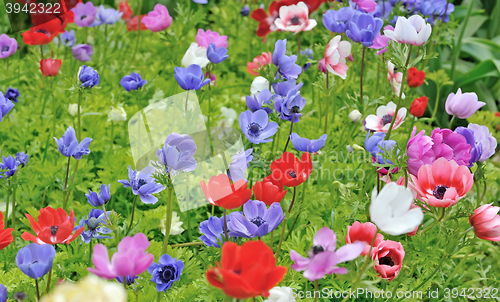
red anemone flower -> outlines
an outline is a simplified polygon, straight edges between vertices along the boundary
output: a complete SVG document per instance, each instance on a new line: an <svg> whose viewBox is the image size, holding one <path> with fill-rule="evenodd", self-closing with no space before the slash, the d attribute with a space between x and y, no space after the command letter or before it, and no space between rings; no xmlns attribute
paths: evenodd
<svg viewBox="0 0 500 302"><path fill-rule="evenodd" d="M417 68L413 67L411 67L408 71L408 83L409 87L417 87L421 86L424 82L425 77L425 73L422 69L422 71L418 71Z"/></svg>
<svg viewBox="0 0 500 302"><path fill-rule="evenodd" d="M50 59L44 59L40 61L40 69L44 77L45 76L57 76L58 73L60 69L62 62L61 60L49 58Z"/></svg>
<svg viewBox="0 0 500 302"><path fill-rule="evenodd" d="M29 31L22 33L23 39L24 42L29 45L44 45L50 43L59 33L64 32L65 21L57 18L50 21L37 26L31 27Z"/></svg>
<svg viewBox="0 0 500 302"><path fill-rule="evenodd" d="M123 20L127 20L131 19L133 15L133 11L130 7L127 0L123 1L120 1L118 7L119 11L123 13L121 17Z"/></svg>
<svg viewBox="0 0 500 302"><path fill-rule="evenodd" d="M283 190L284 186L279 180L275 179L274 179L272 175L265 177L262 181L258 181L254 184L253 189L254 196L256 200L263 201L266 205L270 206L275 202L279 202L283 199L287 192L287 190Z"/></svg>
<svg viewBox="0 0 500 302"><path fill-rule="evenodd" d="M78 229L72 234L74 226L74 213L71 209L69 218L67 214L61 207L56 210L50 207L40 209L38 219L38 223L31 215L27 214L26 215L36 236L28 232L24 232L21 237L27 241L31 241L38 244L51 244L64 243L68 244L77 238L81 234L85 227Z"/></svg>
<svg viewBox="0 0 500 302"><path fill-rule="evenodd" d="M136 16L126 21L127 29L129 31L137 31L139 28L139 16ZM147 16L147 14L141 16L141 30L146 30L147 28L143 22L142 21L143 18Z"/></svg>
<svg viewBox="0 0 500 302"><path fill-rule="evenodd" d="M218 206L227 209L233 209L239 207L247 202L251 198L252 190L247 188L247 183L244 179L234 182L232 185L229 178L226 174L219 174L211 177L208 183L208 187L204 180L200 184L205 196L210 204Z"/></svg>
<svg viewBox="0 0 500 302"><path fill-rule="evenodd" d="M0 210L0 250L4 249L7 246L13 241L13 237L11 233L12 233L13 229L11 228L4 229L3 213Z"/></svg>
<svg viewBox="0 0 500 302"><path fill-rule="evenodd" d="M222 250L221 263L217 263L217 266L209 269L206 274L208 282L215 287L223 289L224 293L229 296L238 299L245 299L260 296L268 297L270 289L277 285L283 278L287 271L286 267L280 266L276 266L276 261L274 257L273 252L266 244L259 240L257 241L249 241L240 246L232 242L227 242L223 245Z"/></svg>
<svg viewBox="0 0 500 302"><path fill-rule="evenodd" d="M286 186L291 187L295 187L299 185L304 182L308 178L312 171L312 163L310 153L305 152L302 156L301 160L295 157L292 153L288 152L284 152L281 157L273 162L270 166L272 171L272 175L273 179L280 181Z"/></svg>
<svg viewBox="0 0 500 302"><path fill-rule="evenodd" d="M410 112L413 116L418 117L422 117L425 112L428 102L428 100L426 96L421 96L423 97L417 98L412 102L412 103L410 107Z"/></svg>

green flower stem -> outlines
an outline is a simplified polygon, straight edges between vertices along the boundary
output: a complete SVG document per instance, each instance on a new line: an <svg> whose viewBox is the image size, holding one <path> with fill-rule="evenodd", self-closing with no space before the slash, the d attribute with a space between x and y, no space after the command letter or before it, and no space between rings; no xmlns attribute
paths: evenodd
<svg viewBox="0 0 500 302"><path fill-rule="evenodd" d="M449 128L450 129L452 129L452 126L456 118L456 115L453 115L450 121Z"/></svg>
<svg viewBox="0 0 500 302"><path fill-rule="evenodd" d="M68 157L67 169L66 170L65 183L63 187L63 201L65 197L65 192L67 187L69 175L70 165L71 157L72 156ZM65 206L62 207L65 209Z"/></svg>
<svg viewBox="0 0 500 302"><path fill-rule="evenodd" d="M401 107L402 96L408 71L408 65L411 57L412 49L412 45L410 45L410 46L407 58L405 65L405 69L403 73L400 90L399 97L395 112L393 117L385 139L389 141L390 137L394 123L397 117L398 112Z"/></svg>
<svg viewBox="0 0 500 302"><path fill-rule="evenodd" d="M437 87L437 89L435 103L433 112L428 124L430 127L433 120L434 120L437 113L439 101L440 91L441 85L436 85Z"/></svg>
<svg viewBox="0 0 500 302"><path fill-rule="evenodd" d="M161 296L162 292L158 292L157 295L157 302L160 302L162 298L162 294Z"/></svg>
<svg viewBox="0 0 500 302"><path fill-rule="evenodd" d="M38 279L35 279L35 284L37 295L37 301L41 300L40 299L40 292L39 288Z"/></svg>
<svg viewBox="0 0 500 302"><path fill-rule="evenodd" d="M76 165L75 163L75 168L71 181L71 183L75 183L74 182L78 168L79 161L77 159ZM71 193L71 190L68 190L64 203L63 209L65 209L66 210L69 197Z"/></svg>
<svg viewBox="0 0 500 302"><path fill-rule="evenodd" d="M191 241L191 237L192 235L191 230L191 226L190 211L188 210L186 211L187 223L187 233L188 241Z"/></svg>
<svg viewBox="0 0 500 302"><path fill-rule="evenodd" d="M317 297L316 292L319 292L319 282L320 281L316 280L314 282L314 289L315 287L314 296L314 301L317 302L318 300L318 295Z"/></svg>
<svg viewBox="0 0 500 302"><path fill-rule="evenodd" d="M296 114L295 112L294 112L292 117L290 129L286 144L285 145L284 151L282 152L286 152L287 148L288 145L290 141L290 137L292 133L293 129L294 121Z"/></svg>
<svg viewBox="0 0 500 302"><path fill-rule="evenodd" d="M300 210L296 217L290 229L288 230L287 235L284 240L286 241L289 237L294 228L300 216L301 212ZM303 204L305 195L306 186L304 183L302 186L302 193L301 204Z"/></svg>
<svg viewBox="0 0 500 302"><path fill-rule="evenodd" d="M89 247L89 253L88 266L91 267L92 263L92 248L93 244L92 240L90 240Z"/></svg>
<svg viewBox="0 0 500 302"><path fill-rule="evenodd" d="M173 189L170 183L168 186L168 196L167 205L165 229L165 234L163 250L163 254L166 254L168 249L168 243L171 230L172 215L173 205L172 201ZM189 212L188 215L189 217Z"/></svg>
<svg viewBox="0 0 500 302"><path fill-rule="evenodd" d="M41 56L42 61L44 58L43 49L42 45L39 45Z"/></svg>
<svg viewBox="0 0 500 302"><path fill-rule="evenodd" d="M329 72L327 69L326 74L326 92L327 94L325 112L325 121L324 130L324 134L327 134L328 126L328 111L330 98L329 81Z"/></svg>
<svg viewBox="0 0 500 302"><path fill-rule="evenodd" d="M78 123L78 140L81 141L81 126L82 128L81 121L81 107L80 109L82 98L82 90L79 90L78 95L78 105L77 109Z"/></svg>
<svg viewBox="0 0 500 302"><path fill-rule="evenodd" d="M285 216L284 220L282 222L282 229L279 242L277 251L275 255L275 258L278 259L280 253L283 240L284 236L284 233L286 226L288 218L288 216Z"/></svg>
<svg viewBox="0 0 500 302"><path fill-rule="evenodd" d="M12 234L15 241L16 225L16 188L15 186L12 190L12 195L13 193L12 200L12 213L11 211L12 219L12 230L13 228ZM4 220L7 220L7 216L6 219Z"/></svg>
<svg viewBox="0 0 500 302"><path fill-rule="evenodd" d="M129 226L128 226L126 234L128 235L132 226L133 223L135 210L136 206L136 202L139 195L136 195L133 202L133 205L131 218Z"/></svg>
<svg viewBox="0 0 500 302"><path fill-rule="evenodd" d="M52 265L49 271L47 282L46 293L49 293L50 289L52 275L53 265Z"/></svg>
<svg viewBox="0 0 500 302"><path fill-rule="evenodd" d="M226 214L227 210L225 209L223 210L224 222L224 230L225 238L225 242L228 242L229 238L228 239L227 227L227 223Z"/></svg>
<svg viewBox="0 0 500 302"><path fill-rule="evenodd" d="M9 210L10 198L11 182L9 177L8 183L8 187L6 195L6 202L5 219L5 228L7 228L7 219Z"/></svg>
<svg viewBox="0 0 500 302"><path fill-rule="evenodd" d="M178 244L170 245L170 247L181 247L192 246L203 245L204 243L200 241L195 241L197 242L191 242Z"/></svg>
<svg viewBox="0 0 500 302"><path fill-rule="evenodd" d="M363 76L364 68L365 54L366 48L367 47L363 46L361 63L360 80L360 103L363 108Z"/></svg>

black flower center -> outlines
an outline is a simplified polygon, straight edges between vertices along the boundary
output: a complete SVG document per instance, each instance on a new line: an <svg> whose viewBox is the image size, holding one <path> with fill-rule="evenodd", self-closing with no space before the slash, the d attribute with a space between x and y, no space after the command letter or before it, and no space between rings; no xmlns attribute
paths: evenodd
<svg viewBox="0 0 500 302"><path fill-rule="evenodd" d="M9 46L4 46L2 47L0 52L5 52L9 51L10 47L9 49Z"/></svg>
<svg viewBox="0 0 500 302"><path fill-rule="evenodd" d="M88 229L92 231L96 229L97 228L99 224L99 220L97 218L93 217L91 217L88 221L87 223Z"/></svg>
<svg viewBox="0 0 500 302"><path fill-rule="evenodd" d="M293 106L291 109L291 113L296 113L294 114L299 113L300 113L301 110L299 106Z"/></svg>
<svg viewBox="0 0 500 302"><path fill-rule="evenodd" d="M259 136L262 132L262 127L258 124L254 122L247 126L248 134L251 136L255 137Z"/></svg>
<svg viewBox="0 0 500 302"><path fill-rule="evenodd" d="M159 277L160 279L163 283L167 283L175 278L175 269L173 266L169 265L170 266L166 266L160 269L159 273Z"/></svg>
<svg viewBox="0 0 500 302"><path fill-rule="evenodd" d="M379 259L379 264L382 265L394 266L395 263L394 262L391 258L392 257L385 256L387 257L383 257Z"/></svg>
<svg viewBox="0 0 500 302"><path fill-rule="evenodd" d="M384 115L382 118L382 126L385 126L386 124L390 124L392 120L393 116L386 114L388 115Z"/></svg>
<svg viewBox="0 0 500 302"><path fill-rule="evenodd" d="M85 19L87 16L86 15L82 15L81 18L81 20Z"/></svg>
<svg viewBox="0 0 500 302"><path fill-rule="evenodd" d="M259 227L266 222L263 218L259 217L257 217L252 219L251 220L252 224L253 223L258 227Z"/></svg>
<svg viewBox="0 0 500 302"><path fill-rule="evenodd" d="M313 246L313 247L312 251L314 255L315 255L324 251L324 248L322 246L316 245L318 246Z"/></svg>
<svg viewBox="0 0 500 302"><path fill-rule="evenodd" d="M299 17L295 16L294 16L290 21L292 25L298 25L300 24L300 20Z"/></svg>
<svg viewBox="0 0 500 302"><path fill-rule="evenodd" d="M287 173L287 174L293 178L297 178L296 172L293 170Z"/></svg>
<svg viewBox="0 0 500 302"><path fill-rule="evenodd" d="M434 188L433 193L434 197L441 200L443 199L446 192L446 188L447 190L448 186L443 185L439 185Z"/></svg>
<svg viewBox="0 0 500 302"><path fill-rule="evenodd" d="M39 29L34 31L36 32L34 33L42 33L48 36L49 37L52 35L47 31L43 29Z"/></svg>
<svg viewBox="0 0 500 302"><path fill-rule="evenodd" d="M59 228L59 226L52 226L50 227L51 233L52 236L56 236L57 232Z"/></svg>
<svg viewBox="0 0 500 302"><path fill-rule="evenodd" d="M146 184L147 182L143 179L139 179L138 182L138 187L140 187Z"/></svg>

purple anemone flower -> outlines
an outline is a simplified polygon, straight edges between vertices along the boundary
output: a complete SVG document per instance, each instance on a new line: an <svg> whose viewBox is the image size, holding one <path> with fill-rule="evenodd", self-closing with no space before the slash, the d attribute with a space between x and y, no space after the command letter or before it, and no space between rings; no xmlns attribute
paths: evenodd
<svg viewBox="0 0 500 302"><path fill-rule="evenodd" d="M3 93L0 90L0 123L6 115L14 108L15 104L10 100L4 97Z"/></svg>
<svg viewBox="0 0 500 302"><path fill-rule="evenodd" d="M57 44L61 43L63 45L67 47L71 47L75 45L76 40L75 35L75 31L73 30L69 30L71 31L65 31L65 32L60 34L59 36L54 38L54 43Z"/></svg>
<svg viewBox="0 0 500 302"><path fill-rule="evenodd" d="M131 187L134 195L139 195L142 202L148 204L155 204L158 200L158 198L152 195L160 192L166 188L163 185L157 184L154 178L150 176L154 173L154 168L149 166L138 172L136 170L132 170L131 166L129 166L128 171L129 180L119 180L118 182L123 184L125 188Z"/></svg>
<svg viewBox="0 0 500 302"><path fill-rule="evenodd" d="M306 50L301 50L300 52L302 56L303 56L307 59L312 60L314 56L314 55L313 51L309 48L304 49ZM306 63L302 66L304 72L308 70L310 68L311 64L312 63Z"/></svg>
<svg viewBox="0 0 500 302"><path fill-rule="evenodd" d="M243 205L243 214L240 212L234 212L230 222L227 222L227 226L230 231L230 236L249 238L262 237L276 229L283 220L284 216L280 203L276 202L270 205L269 210L263 201L255 200L250 200Z"/></svg>
<svg viewBox="0 0 500 302"><path fill-rule="evenodd" d="M329 10L323 14L323 23L326 28L333 33L343 33L346 31L348 24L352 18L355 13L354 9L348 6L342 8L337 11L333 10Z"/></svg>
<svg viewBox="0 0 500 302"><path fill-rule="evenodd" d="M79 70L78 74L78 78L82 83L79 88L91 88L97 85L99 85L99 82L100 78L98 73L93 68L89 66L83 65Z"/></svg>
<svg viewBox="0 0 500 302"><path fill-rule="evenodd" d="M223 244L225 240L224 225L224 217L211 216L209 219L201 222L199 228L200 234L204 234L198 238L205 243L206 246L220 248L222 243ZM230 222L235 212L232 212L226 216L226 223ZM233 241L236 237L229 236L229 240L233 239Z"/></svg>
<svg viewBox="0 0 500 302"><path fill-rule="evenodd" d="M97 10L95 20L91 26L97 26L103 24L111 25L116 23L121 17L123 13L115 9L111 8L106 8L102 5L100 5Z"/></svg>
<svg viewBox="0 0 500 302"><path fill-rule="evenodd" d="M278 69L276 76L280 75L286 79L295 79L299 76L302 71L302 69L299 65L295 64L297 60L297 55L286 56L286 39L283 40L278 40L275 44L275 49L273 53L272 60L274 64Z"/></svg>
<svg viewBox="0 0 500 302"><path fill-rule="evenodd" d="M17 165L21 167L21 168L27 165L29 161L29 155L24 153L25 152L18 152L16 155L16 159Z"/></svg>
<svg viewBox="0 0 500 302"><path fill-rule="evenodd" d="M210 79L204 79L204 75L200 66L195 64L192 64L186 68L180 67L175 67L174 70L175 73L174 76L178 83L181 88L185 90L198 90L202 87L210 82Z"/></svg>
<svg viewBox="0 0 500 302"><path fill-rule="evenodd" d="M134 72L129 75L124 76L120 81L121 86L128 92L132 90L138 90L142 88L147 82L147 80L142 80L142 78L140 74Z"/></svg>
<svg viewBox="0 0 500 302"><path fill-rule="evenodd" d="M265 105L271 105L272 101L272 95L270 91L266 88L261 91L258 95L252 96L246 96L246 102L248 109L252 112L254 112L260 109L264 110L269 114L273 113L273 109L267 106L262 106Z"/></svg>
<svg viewBox="0 0 500 302"><path fill-rule="evenodd" d="M34 279L39 279L48 273L52 266L56 251L54 247L48 244L44 244L40 245L36 243L31 243L18 251L17 255L15 260L18 267L23 273L30 277Z"/></svg>
<svg viewBox="0 0 500 302"><path fill-rule="evenodd" d="M0 164L0 171L3 170L7 170L3 172L0 172L0 178L0 179L4 178L8 178L12 176L16 173L18 167L18 163L15 158L14 159L11 155L8 157L3 156L2 158L3 162L1 163ZM1 173L3 173L3 175L1 175Z"/></svg>
<svg viewBox="0 0 500 302"><path fill-rule="evenodd" d="M63 135L60 139L54 138L57 144L59 152L63 155L67 157L71 157L71 156L77 160L79 160L85 155L91 154L88 148L90 144L93 140L87 137L85 138L79 143L76 137L75 130L70 126Z"/></svg>
<svg viewBox="0 0 500 302"><path fill-rule="evenodd" d="M449 15L453 12L455 8L454 4L450 3L445 0L420 0L419 10L422 15L430 17L426 20L434 25L437 20L441 20L445 23L449 22ZM443 18L444 15L444 20Z"/></svg>
<svg viewBox="0 0 500 302"><path fill-rule="evenodd" d="M4 97L11 101L15 103L18 103L18 98L20 95L19 90L14 88L9 87L6 92Z"/></svg>
<svg viewBox="0 0 500 302"><path fill-rule="evenodd" d="M103 210L96 209L92 209L89 213L88 218L83 217L80 221L78 225L74 227L73 231L77 231L76 230L86 226L86 230L83 231L80 235L85 244L88 244L93 238L98 239L107 239L113 237L107 236L102 236L108 234L114 231L102 226L102 224L106 224L106 215ZM111 211L107 211L107 215L111 215Z"/></svg>
<svg viewBox="0 0 500 302"><path fill-rule="evenodd" d="M377 7L376 5L375 10L371 13L374 17L379 18L387 19L389 16L393 8L393 6L389 1L385 0L378 0L377 3Z"/></svg>
<svg viewBox="0 0 500 302"><path fill-rule="evenodd" d="M224 61L229 57L227 54L228 50L224 47L218 47L217 49L216 44L212 43L208 46L207 51L207 58L214 64L218 64Z"/></svg>
<svg viewBox="0 0 500 302"><path fill-rule="evenodd" d="M474 136L474 132L470 129L463 127L456 127L455 132L460 134L465 137L465 138L467 142L471 147L471 158L470 158L468 167L472 167L474 163L478 161L480 159L482 152L482 144L479 142L476 143Z"/></svg>
<svg viewBox="0 0 500 302"><path fill-rule="evenodd" d="M233 156L233 159L227 171L228 177L234 182L242 179L246 179L245 172L253 158L252 154L253 150L251 147L250 149L246 150L246 152L243 148L240 152Z"/></svg>
<svg viewBox="0 0 500 302"><path fill-rule="evenodd" d="M17 41L15 38L11 38L7 35L5 34L1 34L0 37L0 59L4 59L16 53L17 49L18 46Z"/></svg>
<svg viewBox="0 0 500 302"><path fill-rule="evenodd" d="M89 194L85 194L90 204L95 207L100 207L104 205L111 199L110 192L110 184L107 186L103 184L102 184L100 188L99 196L96 192L92 192L89 188Z"/></svg>
<svg viewBox="0 0 500 302"><path fill-rule="evenodd" d="M369 47L373 45L374 39L378 36L383 25L383 19L373 17L370 13L364 13L356 12L347 26L346 34L352 41L360 43L365 47Z"/></svg>
<svg viewBox="0 0 500 302"><path fill-rule="evenodd" d="M78 3L72 10L74 13L74 23L78 26L83 27L87 27L91 26L94 22L96 17L97 12L97 8L93 5L93 3L89 1L90 2L84 3Z"/></svg>
<svg viewBox="0 0 500 302"><path fill-rule="evenodd" d="M334 273L337 274L346 274L348 269L336 266L340 263L353 260L359 256L363 251L365 247L365 243L360 241L350 244L345 245L336 250L336 233L327 227L324 227L315 234L313 241L313 246L309 252L308 257L304 257L294 250L290 251L291 260L295 262L291 267L296 271L304 271L304 277L311 281L322 279L325 275Z"/></svg>
<svg viewBox="0 0 500 302"><path fill-rule="evenodd" d="M151 281L156 283L156 288L158 292L167 291L172 285L174 281L179 281L184 267L184 263L180 260L173 258L169 254L164 254L159 259L158 263L152 263L148 270L152 277Z"/></svg>
<svg viewBox="0 0 500 302"><path fill-rule="evenodd" d="M92 60L93 49L91 45L83 44L77 44L79 45L74 45L71 49L73 57L78 60L82 62L84 62Z"/></svg>
<svg viewBox="0 0 500 302"><path fill-rule="evenodd" d="M374 133L370 138L370 132L369 130L365 138L365 148L379 164L384 164L386 163L383 158L382 154L387 150L388 151L391 149L396 147L396 141L392 140L384 140L386 134L384 132L380 132ZM390 161L387 161L388 164L394 164Z"/></svg>
<svg viewBox="0 0 500 302"><path fill-rule="evenodd" d="M128 275L125 279L126 285L129 286L135 283L135 280L139 278L139 276L133 276ZM119 276L114 279L119 283L123 284L123 277L121 276Z"/></svg>
<svg viewBox="0 0 500 302"><path fill-rule="evenodd" d="M0 284L0 302L5 302L7 301L8 295L7 288L2 284Z"/></svg>
<svg viewBox="0 0 500 302"><path fill-rule="evenodd" d="M302 138L296 133L292 133L290 136L291 141L295 149L302 152L316 153L317 152L322 148L323 148L326 142L327 136L326 134L323 134L319 139L315 140L310 140L306 138Z"/></svg>
<svg viewBox="0 0 500 302"><path fill-rule="evenodd" d="M189 172L194 170L197 166L197 161L193 157L196 152L197 147L192 137L186 134L182 135L176 133L172 133L166 139L162 148L157 150L157 154L160 164L166 166L167 170L167 173L176 173L179 171Z"/></svg>
<svg viewBox="0 0 500 302"><path fill-rule="evenodd" d="M275 108L278 113L280 113L280 118L284 120L293 121L295 123L299 122L302 115L301 111L304 107L306 102L305 98L301 96L300 91L296 89L291 89L288 93L286 97L282 97L280 96L276 97L275 104Z"/></svg>
<svg viewBox="0 0 500 302"><path fill-rule="evenodd" d="M240 11L241 16L245 16L249 15L251 9L250 8L248 5L244 5Z"/></svg>
<svg viewBox="0 0 500 302"><path fill-rule="evenodd" d="M208 2L208 0L191 0L194 2L198 4L207 4Z"/></svg>
<svg viewBox="0 0 500 302"><path fill-rule="evenodd" d="M268 114L265 110L261 109L252 113L252 112L248 110L241 113L239 117L239 122L241 130L245 135L249 141L255 144L271 142L273 140L269 138L274 135L277 131L278 125L276 122L269 122Z"/></svg>
<svg viewBox="0 0 500 302"><path fill-rule="evenodd" d="M463 135L466 139L468 144L471 145L471 158L469 162L469 167L471 167L474 163L478 161L482 162L488 159L494 155L497 145L497 141L490 132L489 128L486 126L470 123L467 128L461 127L456 127L455 132Z"/></svg>
<svg viewBox="0 0 500 302"><path fill-rule="evenodd" d="M291 90L295 90L298 91L302 88L303 84L303 83L296 84L296 80L290 80L286 81L278 82L272 84L272 87L275 93L280 96L285 97L286 97Z"/></svg>

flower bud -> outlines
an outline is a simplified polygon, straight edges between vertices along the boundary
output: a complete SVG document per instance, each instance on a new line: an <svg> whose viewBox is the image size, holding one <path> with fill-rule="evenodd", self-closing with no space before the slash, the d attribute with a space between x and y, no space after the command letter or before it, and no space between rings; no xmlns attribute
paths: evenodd
<svg viewBox="0 0 500 302"><path fill-rule="evenodd" d="M356 123L357 122L361 119L362 115L359 110L355 109L356 110L351 111L348 116L349 116L350 120L351 118L352 123Z"/></svg>
<svg viewBox="0 0 500 302"><path fill-rule="evenodd" d="M108 121L112 121L115 123L117 123L121 121L126 121L127 119L127 115L124 109L121 106L116 108L112 107L108 114Z"/></svg>

